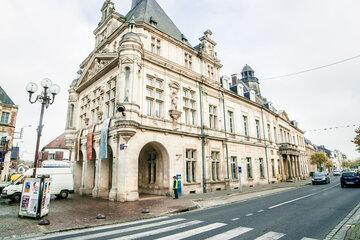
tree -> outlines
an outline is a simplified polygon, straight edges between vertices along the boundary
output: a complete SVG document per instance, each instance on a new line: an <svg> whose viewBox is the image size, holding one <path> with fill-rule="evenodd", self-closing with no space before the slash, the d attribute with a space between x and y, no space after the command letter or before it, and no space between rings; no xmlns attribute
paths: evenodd
<svg viewBox="0 0 360 240"><path fill-rule="evenodd" d="M360 126L359 128L355 130L356 135L353 141L352 141L356 146L356 150L360 152Z"/></svg>
<svg viewBox="0 0 360 240"><path fill-rule="evenodd" d="M323 170L323 166L328 160L327 155L326 157L325 153L321 152L317 152L313 154L312 154L310 159L311 163L312 164L317 165L317 168L321 171Z"/></svg>
<svg viewBox="0 0 360 240"><path fill-rule="evenodd" d="M335 166L334 165L331 160L327 160L325 163L325 166L329 173L330 171L331 173L331 169Z"/></svg>

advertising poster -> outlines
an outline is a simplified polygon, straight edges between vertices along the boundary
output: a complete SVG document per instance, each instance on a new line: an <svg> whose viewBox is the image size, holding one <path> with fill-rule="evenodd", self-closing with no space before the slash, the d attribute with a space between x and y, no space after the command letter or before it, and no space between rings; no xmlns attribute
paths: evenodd
<svg viewBox="0 0 360 240"><path fill-rule="evenodd" d="M89 161L93 159L92 153L93 143L93 135L94 125L91 125L88 129L87 137L86 148L87 156L87 160Z"/></svg>
<svg viewBox="0 0 360 240"><path fill-rule="evenodd" d="M45 178L43 184L43 186L42 191L43 189L42 195L41 208L40 217L42 217L48 214L49 213L50 201L51 194L50 193L51 183L51 179L49 178Z"/></svg>
<svg viewBox="0 0 360 240"><path fill-rule="evenodd" d="M22 195L20 203L19 216L32 217L36 217L37 212L38 208L38 202L39 198L40 190L41 179L35 178L25 178L23 184Z"/></svg>

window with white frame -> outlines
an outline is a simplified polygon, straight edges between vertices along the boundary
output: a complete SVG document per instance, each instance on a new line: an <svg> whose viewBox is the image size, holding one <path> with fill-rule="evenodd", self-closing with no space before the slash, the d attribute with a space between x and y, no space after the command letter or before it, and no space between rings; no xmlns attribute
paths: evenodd
<svg viewBox="0 0 360 240"><path fill-rule="evenodd" d="M271 134L271 128L270 124L267 124L268 136L268 140L271 141L272 141Z"/></svg>
<svg viewBox="0 0 360 240"><path fill-rule="evenodd" d="M186 181L189 183L196 182L196 150L192 149L186 149Z"/></svg>
<svg viewBox="0 0 360 240"><path fill-rule="evenodd" d="M209 105L209 127L212 129L216 129L217 127L217 107L213 105Z"/></svg>
<svg viewBox="0 0 360 240"><path fill-rule="evenodd" d="M252 161L250 157L248 157L246 158L247 168L247 177L248 179L252 179L253 178L252 165Z"/></svg>
<svg viewBox="0 0 360 240"><path fill-rule="evenodd" d="M51 160L55 160L56 156L55 157L55 153L49 153L48 155L48 159Z"/></svg>
<svg viewBox="0 0 360 240"><path fill-rule="evenodd" d="M8 112L2 112L1 117L1 118L0 122L6 124L8 124L9 120L10 113Z"/></svg>
<svg viewBox="0 0 360 240"><path fill-rule="evenodd" d="M216 151L212 151L211 154L211 166L212 172L211 170L212 176L212 180L215 181L219 181L220 179L219 173L220 159L220 152Z"/></svg>
<svg viewBox="0 0 360 240"><path fill-rule="evenodd" d="M184 56L185 67L189 69L192 69L193 62L192 61L192 55L188 54L190 53L185 53Z"/></svg>
<svg viewBox="0 0 360 240"><path fill-rule="evenodd" d="M259 158L259 166L260 174L260 178L265 178L264 171L264 162L263 158Z"/></svg>
<svg viewBox="0 0 360 240"><path fill-rule="evenodd" d="M146 86L146 114L149 116L157 117L159 118L163 117L163 96L164 94L163 81L162 79L154 78L150 76L147 77Z"/></svg>
<svg viewBox="0 0 360 240"><path fill-rule="evenodd" d="M256 128L256 136L259 140L261 138L260 133L260 121L259 120L255 120Z"/></svg>
<svg viewBox="0 0 360 240"><path fill-rule="evenodd" d="M232 155L230 159L231 167L231 173L232 179L238 179L237 163L237 157L233 156Z"/></svg>
<svg viewBox="0 0 360 240"><path fill-rule="evenodd" d="M161 51L161 40L153 36L152 35L151 42L151 52L155 53L159 55L160 55Z"/></svg>
<svg viewBox="0 0 360 240"><path fill-rule="evenodd" d="M98 115L101 110L101 106L103 99L103 94L105 94L101 91L100 87L97 87L97 88L93 90L92 95L93 95L92 98L90 109L91 107L91 122L94 124L96 124L98 121L99 120Z"/></svg>
<svg viewBox="0 0 360 240"><path fill-rule="evenodd" d="M187 88L183 88L183 105L184 103L183 109L185 121L186 124L191 125L195 125L196 123L196 95L195 91L192 90Z"/></svg>
<svg viewBox="0 0 360 240"><path fill-rule="evenodd" d="M234 133L235 132L234 125L234 115L233 111L228 111L228 119L229 123L228 121L229 131L230 133Z"/></svg>
<svg viewBox="0 0 360 240"><path fill-rule="evenodd" d="M244 135L247 136L249 136L248 121L248 117L244 115L243 118L244 131Z"/></svg>
<svg viewBox="0 0 360 240"><path fill-rule="evenodd" d="M108 118L115 116L116 110L115 104L116 92L116 78L112 78L107 82L106 93L105 105L106 109L106 113L105 113Z"/></svg>

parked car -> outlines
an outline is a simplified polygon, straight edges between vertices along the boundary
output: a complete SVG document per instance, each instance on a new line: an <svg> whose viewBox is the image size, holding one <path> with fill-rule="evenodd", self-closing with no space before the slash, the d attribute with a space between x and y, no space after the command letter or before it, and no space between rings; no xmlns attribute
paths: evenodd
<svg viewBox="0 0 360 240"><path fill-rule="evenodd" d="M70 193L74 193L74 185L72 172L70 168L37 168L37 176L44 175L50 175L51 180L51 184L50 193L60 198L66 199ZM5 199L9 199L15 202L19 202L21 198L24 178L32 176L33 169L29 169L19 178L13 183L7 186L3 189L1 193L1 197Z"/></svg>
<svg viewBox="0 0 360 240"><path fill-rule="evenodd" d="M320 184L329 184L330 182L330 177L324 172L316 172L313 177L312 179L312 183L313 185Z"/></svg>
<svg viewBox="0 0 360 240"><path fill-rule="evenodd" d="M341 185L341 187L353 186L358 185L359 187L360 183L360 178L359 174L353 171L346 171L348 172L343 172L340 179Z"/></svg>
<svg viewBox="0 0 360 240"><path fill-rule="evenodd" d="M333 170L333 176L340 176L341 175L341 171L339 170Z"/></svg>

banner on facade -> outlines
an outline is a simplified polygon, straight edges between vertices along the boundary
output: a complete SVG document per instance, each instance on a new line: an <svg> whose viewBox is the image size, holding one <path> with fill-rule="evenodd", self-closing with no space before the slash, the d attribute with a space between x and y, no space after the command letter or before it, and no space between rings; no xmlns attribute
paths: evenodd
<svg viewBox="0 0 360 240"><path fill-rule="evenodd" d="M87 137L86 148L87 152L86 150L87 156L87 160L89 161L93 159L92 153L93 145L93 137L94 125L92 125L88 128Z"/></svg>
<svg viewBox="0 0 360 240"><path fill-rule="evenodd" d="M83 129L79 130L79 131L76 138L75 149L75 161L79 161L79 151L81 150L80 148L81 142L81 138L83 131Z"/></svg>
<svg viewBox="0 0 360 240"><path fill-rule="evenodd" d="M100 146L100 160L108 159L107 158L107 154L108 156L107 150L108 136L108 132L110 120L110 118L108 118L104 120L101 131Z"/></svg>

